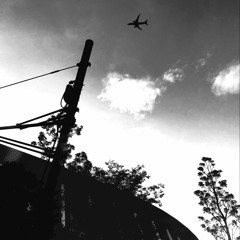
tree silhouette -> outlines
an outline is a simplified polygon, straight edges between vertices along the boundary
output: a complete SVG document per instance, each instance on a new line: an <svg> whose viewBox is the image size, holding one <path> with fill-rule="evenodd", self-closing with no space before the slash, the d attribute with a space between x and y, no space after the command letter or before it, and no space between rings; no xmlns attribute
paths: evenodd
<svg viewBox="0 0 240 240"><path fill-rule="evenodd" d="M105 162L107 168L106 170L102 168L93 166L91 162L89 161L85 152L80 153L76 154L74 159L68 163L66 165L69 170L72 170L78 173L83 174L90 176L95 179L104 183L113 185L117 187L118 189L123 190L134 196L135 196L153 204L156 204L161 207L162 206L161 199L164 195L163 191L164 185L160 184L144 187L143 184L146 180L150 178L150 177L144 169L144 165L137 165L136 167L129 169L124 168L124 166L119 164L112 160Z"/></svg>
<svg viewBox="0 0 240 240"><path fill-rule="evenodd" d="M233 240L240 239L240 236L234 237L239 233L240 221L240 206L234 198L234 195L230 193L226 190L227 184L227 180L220 180L221 176L222 170L216 170L214 161L210 158L203 157L199 165L198 170L198 175L200 179L199 184L202 190L197 190L193 193L200 198L199 204L203 207L203 213L210 215L210 218L206 218L200 215L199 219L203 222L201 225L206 231L213 235L215 239L220 240Z"/></svg>
<svg viewBox="0 0 240 240"><path fill-rule="evenodd" d="M143 165L138 165L131 169L126 169L121 165L112 160L106 162L107 170L97 167L93 166L91 162L89 161L86 153L84 152L77 153L73 159L71 154L73 149L75 151L75 146L69 143L68 143L66 148L67 152L66 160L70 160L65 165L68 169L82 174L88 175L101 182L111 184L122 190L128 191L131 194L151 203L156 204L159 206L163 206L160 199L164 196L163 190L164 186L163 184L158 184L147 187L144 187L143 184L150 177L144 169ZM42 127L45 131L41 131L38 137L38 141L33 141L32 144L37 145L46 149L45 152L53 151L56 147L55 144L58 139L59 125L51 125ZM80 135L83 128L83 126L79 127L76 123L71 131L69 137L73 137L75 135ZM50 119L54 120L62 117L58 113L57 117L53 115ZM47 159L43 155L42 158Z"/></svg>
<svg viewBox="0 0 240 240"><path fill-rule="evenodd" d="M40 131L38 137L38 141L33 141L30 143L34 146L39 145L37 146L41 147L45 149L44 153L46 153L41 156L41 158L46 160L48 158L45 154L46 154L52 153L56 148L56 144L59 138L59 133L61 128L60 124L54 124L50 125L42 126L43 131ZM75 123L73 126L69 135L69 139L75 135L81 135L81 132L83 128L83 126L79 126ZM68 142L65 149L66 159L71 159L72 155L71 154L72 150L75 150L75 146L69 143ZM57 116L53 115L48 119L52 122L56 121L63 118L62 113L55 115Z"/></svg>

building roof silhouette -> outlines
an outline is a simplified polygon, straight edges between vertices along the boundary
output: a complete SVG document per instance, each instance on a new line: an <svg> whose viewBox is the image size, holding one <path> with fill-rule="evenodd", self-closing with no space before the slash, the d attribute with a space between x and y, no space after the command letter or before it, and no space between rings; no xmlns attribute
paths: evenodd
<svg viewBox="0 0 240 240"><path fill-rule="evenodd" d="M73 239L120 240L199 240L189 229L176 219L164 211L142 200L137 198L122 190L117 189L110 185L99 182L87 176L72 172L62 167L59 179L59 186L61 186L64 205L64 210L62 213L62 224L77 237ZM0 163L12 161L18 161L22 163L27 170L33 172L40 180L47 163L41 159L7 146L0 144ZM58 233L54 240L64 239Z"/></svg>

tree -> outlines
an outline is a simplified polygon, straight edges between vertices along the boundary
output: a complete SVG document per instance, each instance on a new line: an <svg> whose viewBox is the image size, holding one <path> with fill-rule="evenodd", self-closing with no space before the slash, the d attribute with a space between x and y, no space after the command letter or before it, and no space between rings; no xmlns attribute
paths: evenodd
<svg viewBox="0 0 240 240"><path fill-rule="evenodd" d="M72 170L78 173L83 174L90 176L95 179L104 183L113 185L119 189L127 192L130 194L146 201L153 204L156 204L161 207L161 199L164 195L163 191L164 185L162 184L153 185L148 187L144 187L143 184L146 180L150 178L150 177L144 169L144 165L137 165L136 167L129 169L124 168L124 166L119 164L112 160L105 162L107 169L105 170L102 168L93 166L91 162L89 161L85 152L81 152L76 154L74 159L68 163L66 165L69 170Z"/></svg>
<svg viewBox="0 0 240 240"><path fill-rule="evenodd" d="M58 124L54 125L55 124L50 125L42 126L42 129L46 132L40 131L38 138L38 141L33 141L30 143L34 146L38 145L38 146L43 148L45 149L44 153L46 153L41 156L41 158L46 160L47 158L45 154L51 154L56 148L56 144L59 138L59 134L61 126ZM73 126L69 135L69 138L73 137L73 135L81 135L81 133L83 126L79 126L75 123ZM69 143L66 146L66 155L67 153L66 159L71 159L72 157L71 153L75 148L76 147ZM51 120L53 123L54 121L55 120L62 119L62 113L55 115L57 116L53 115L47 120Z"/></svg>
<svg viewBox="0 0 240 240"><path fill-rule="evenodd" d="M158 204L158 206L162 206L160 198L161 199L164 195L163 191L164 185L162 184L153 185L148 187L144 187L143 184L150 177L144 169L143 165L138 165L130 170L125 168L114 161L110 160L111 161L106 162L107 170L97 167L93 167L92 163L88 159L87 154L84 152L77 153L73 159L71 154L75 148L72 144L68 143L67 148L67 160L70 160L65 165L68 169L82 174L88 175L101 182L111 184L122 190L128 191L131 194L151 203ZM40 131L38 138L38 142L32 142L33 145L37 145L46 149L45 152L53 151L56 147L55 144L58 140L59 126L53 125L41 127L46 131L44 132ZM75 124L69 136L70 138L74 135L80 135L83 127ZM59 118L59 115L50 117L50 120ZM44 155L42 158L46 158Z"/></svg>
<svg viewBox="0 0 240 240"><path fill-rule="evenodd" d="M215 239L220 240L233 240L240 239L240 236L236 237L239 232L240 222L240 206L234 198L234 195L230 193L226 190L227 186L227 180L220 180L221 176L222 170L216 170L214 161L210 158L203 157L199 165L198 170L198 175L200 180L198 185L201 187L201 190L197 190L193 193L200 198L199 206L200 204L203 209L203 213L210 215L210 218L206 218L202 216L197 217L202 221L201 226L208 232L213 235Z"/></svg>

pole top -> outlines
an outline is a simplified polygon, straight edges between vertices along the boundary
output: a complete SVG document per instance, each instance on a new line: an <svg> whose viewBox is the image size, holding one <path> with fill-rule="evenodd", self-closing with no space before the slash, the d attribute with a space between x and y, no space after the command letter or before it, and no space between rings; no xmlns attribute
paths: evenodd
<svg viewBox="0 0 240 240"><path fill-rule="evenodd" d="M80 62L81 64L85 64L84 63L88 65L89 65L89 61L91 53L93 46L93 42L94 44L93 40L89 39L87 39L85 43L85 44L82 55Z"/></svg>

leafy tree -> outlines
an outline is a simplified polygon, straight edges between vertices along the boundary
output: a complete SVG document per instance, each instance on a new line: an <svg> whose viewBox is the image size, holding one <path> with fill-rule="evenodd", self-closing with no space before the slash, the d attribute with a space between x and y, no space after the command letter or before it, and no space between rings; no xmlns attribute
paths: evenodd
<svg viewBox="0 0 240 240"><path fill-rule="evenodd" d="M56 144L59 138L60 128L61 128L60 124L55 124L50 125L42 126L43 131L40 131L37 142L32 140L31 144L34 146L38 146L43 148L45 149L44 153L46 153L40 157L43 159L47 159L47 158L45 154L51 154L56 148ZM81 135L81 133L83 126L79 126L75 123L73 126L69 135L69 138L73 137L73 135ZM69 143L66 145L66 149L67 159L71 159L72 155L71 154L72 150L75 150L75 146ZM47 120L51 120L51 122L58 121L56 120L62 119L62 113L55 115L57 116L53 115Z"/></svg>
<svg viewBox="0 0 240 240"><path fill-rule="evenodd" d="M199 204L203 207L203 212L211 216L208 219L202 216L198 217L202 222L201 226L208 232L213 235L215 239L220 240L233 240L240 239L240 236L233 238L239 233L240 223L240 206L234 198L234 195L230 193L226 190L227 184L227 180L220 180L221 176L222 170L216 170L214 161L210 158L203 157L199 165L198 170L198 175L200 179L199 184L202 190L197 190L193 193L200 198Z"/></svg>
<svg viewBox="0 0 240 240"><path fill-rule="evenodd" d="M76 154L75 155L74 159L66 164L66 166L68 169L78 173L80 173L91 176L91 171L93 167L92 163L88 160L87 154L85 152L81 152Z"/></svg>
<svg viewBox="0 0 240 240"><path fill-rule="evenodd" d="M82 174L88 175L102 182L114 185L119 189L127 191L131 194L151 203L159 205L157 206L162 206L160 198L161 199L164 195L163 191L164 185L162 184L153 185L148 187L144 187L143 184L150 177L144 169L143 165L138 165L131 169L125 169L124 166L120 165L114 161L110 160L111 161L106 162L107 170L97 167L93 166L91 162L89 161L86 153L84 152L77 153L73 159L71 154L72 150L75 150L75 148L72 144L68 143L67 148L67 160L70 161L64 165L69 169ZM55 145L58 139L59 127L58 125L51 125L42 127L46 132L40 131L38 138L38 142L35 141L31 144L45 148L47 152L54 150L56 146ZM75 124L69 136L70 138L74 135L80 135L83 127ZM60 115L50 117L51 120L61 117ZM44 155L42 158L46 158Z"/></svg>
<svg viewBox="0 0 240 240"><path fill-rule="evenodd" d="M158 206L162 206L160 198L161 199L164 195L163 191L164 185L162 184L153 185L148 187L144 187L143 184L146 180L150 178L150 177L144 169L144 165L137 165L136 167L129 169L124 168L124 166L119 164L112 160L105 162L107 168L106 170L102 168L98 167L93 167L91 162L89 161L85 152L80 153L76 154L74 159L67 164L67 168L76 172L83 174L88 175L95 179L104 183L110 184L115 186L120 189L126 191L130 194L134 196L138 197L148 202L153 204L157 204Z"/></svg>

